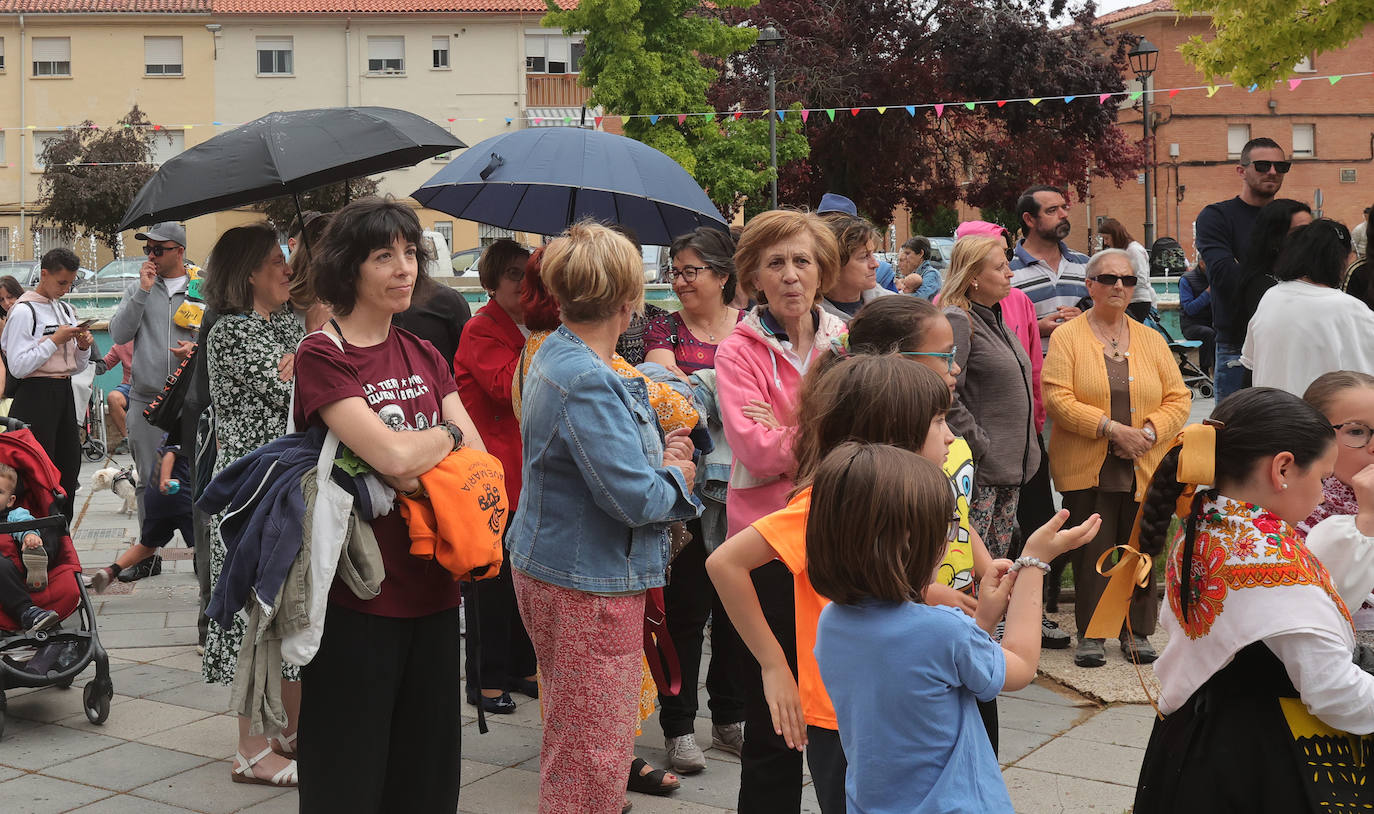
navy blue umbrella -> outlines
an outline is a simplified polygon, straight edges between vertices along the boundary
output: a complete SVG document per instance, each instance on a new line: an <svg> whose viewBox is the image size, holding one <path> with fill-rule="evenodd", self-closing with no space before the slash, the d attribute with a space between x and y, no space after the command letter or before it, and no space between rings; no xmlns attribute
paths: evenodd
<svg viewBox="0 0 1374 814"><path fill-rule="evenodd" d="M497 136L470 147L411 196L423 205L460 218L509 229L548 235L560 233L569 225L586 217L630 227L644 245L667 245L675 237L702 226L728 230L718 210L694 179L670 157L640 142L621 136L574 127L535 127Z"/></svg>

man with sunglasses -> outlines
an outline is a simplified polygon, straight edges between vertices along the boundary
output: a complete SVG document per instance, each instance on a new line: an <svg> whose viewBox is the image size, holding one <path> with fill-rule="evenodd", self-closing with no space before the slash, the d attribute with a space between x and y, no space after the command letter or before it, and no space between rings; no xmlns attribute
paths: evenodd
<svg viewBox="0 0 1374 814"><path fill-rule="evenodd" d="M182 225L165 221L135 235L137 240L145 241L144 251L147 259L141 267L139 280L128 287L109 325L110 338L116 345L132 341L134 362L127 417L128 434L139 478L137 487L139 516L142 522L144 485L154 481L162 430L146 422L144 411L162 389L167 377L194 348L203 306L187 302L187 290L191 279L185 259L186 234ZM134 568L134 575L141 573L142 563Z"/></svg>
<svg viewBox="0 0 1374 814"><path fill-rule="evenodd" d="M1240 344L1245 326L1239 315L1244 303L1239 287L1244 277L1239 260L1250 247L1254 225L1261 208L1276 197L1291 166L1280 146L1271 138L1259 137L1244 144L1236 171L1242 182L1240 193L1234 198L1210 204L1202 210L1195 222L1196 247L1206 265L1210 281L1214 329L1216 333L1215 388L1218 401L1244 386L1245 369L1240 362Z"/></svg>

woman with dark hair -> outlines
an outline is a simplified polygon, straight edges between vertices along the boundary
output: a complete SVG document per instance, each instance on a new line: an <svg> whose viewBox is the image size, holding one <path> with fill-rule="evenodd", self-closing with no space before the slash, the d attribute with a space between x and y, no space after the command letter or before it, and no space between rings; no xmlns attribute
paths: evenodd
<svg viewBox="0 0 1374 814"><path fill-rule="evenodd" d="M418 270L410 307L403 312L393 317L393 324L404 329L430 343L447 362L451 370L464 328L472 316L471 309L462 293L450 286L432 279L422 265Z"/></svg>
<svg viewBox="0 0 1374 814"><path fill-rule="evenodd" d="M511 387L528 332L519 296L530 252L511 239L499 239L486 248L478 263L478 276L490 299L465 326L453 363L458 393L489 451L501 461L505 474L505 488L511 512L517 508L521 489L522 457L519 427L512 408ZM517 690L530 697L537 697L535 655L518 612L509 565L504 563L498 576L470 583L466 589L469 599L464 608L467 619L467 701L474 706L481 704L487 712L511 714L517 708L508 691Z"/></svg>
<svg viewBox="0 0 1374 814"><path fill-rule="evenodd" d="M930 259L932 252L931 242L924 236L916 236L909 239L902 245L897 258L898 272L901 276L898 282L898 288L901 293L908 293L922 299L929 300L938 295L942 282L942 278L939 270Z"/></svg>
<svg viewBox="0 0 1374 814"><path fill-rule="evenodd" d="M306 333L311 333L327 322L330 315L328 306L320 302L313 289L313 275L311 269L312 254L318 250L333 213L306 213L304 226L298 233L298 242L291 247L290 265L292 270L290 292L290 302L299 319L303 322Z"/></svg>
<svg viewBox="0 0 1374 814"><path fill-rule="evenodd" d="M410 555L410 534L398 508L369 522L381 553L385 576L378 596L362 601L338 579L331 587L319 651L301 672L300 809L305 814L345 811L373 814L394 810L401 800L408 811L452 814L458 800L461 717L459 606L461 584L438 562ZM408 309L418 270L428 258L419 221L410 206L369 196L338 210L312 260L314 291L334 314L325 327L300 343L293 418L297 428L325 428L396 491L413 497L424 494L419 478L462 446L486 451L462 404L447 363L430 344L392 324L392 316Z"/></svg>
<svg viewBox="0 0 1374 814"><path fill-rule="evenodd" d="M1273 271L1279 282L1266 292L1249 324L1241 360L1253 373L1253 385L1276 387L1300 396L1319 375L1334 370L1374 371L1374 311L1340 289L1352 253L1349 231L1341 224L1328 219L1320 219L1292 233Z"/></svg>
<svg viewBox="0 0 1374 814"><path fill-rule="evenodd" d="M683 306L679 311L658 316L651 320L646 335L646 361L657 363L686 379L687 375L698 370L714 368L716 346L732 330L744 314L729 304L735 297L737 281L733 257L735 245L727 233L708 227L701 227L675 239L670 248L671 265L669 271L674 292Z"/></svg>
<svg viewBox="0 0 1374 814"><path fill-rule="evenodd" d="M294 353L305 332L288 305L291 271L285 260L274 228L264 222L228 229L215 244L207 262L207 277L202 289L207 306L218 316L203 342L206 359L206 375L217 424L216 474L249 452L285 434L294 368ZM240 715L238 751L234 769L236 782L265 782L274 785L296 785L295 746L300 705L300 668L282 665L282 698L288 721L279 736L249 735L249 719ZM233 685L245 628L243 616L236 616L230 630L211 620L206 634L203 673L208 682ZM211 587L218 581L227 556L217 514L209 522L209 566Z"/></svg>
<svg viewBox="0 0 1374 814"><path fill-rule="evenodd" d="M1106 248L1119 249L1127 253L1132 271L1137 278L1137 283L1134 289L1126 312L1135 320L1143 323L1157 301L1157 295L1150 283L1151 267L1149 256L1144 246L1135 239L1121 222L1113 218L1106 218L1098 225L1098 232L1103 236Z"/></svg>
<svg viewBox="0 0 1374 814"><path fill-rule="evenodd" d="M1371 258L1367 250L1367 237L1374 222L1374 205L1364 209L1366 219L1358 224L1352 231L1352 243L1357 259L1347 275L1344 290L1362 301L1374 311L1374 258Z"/></svg>
<svg viewBox="0 0 1374 814"><path fill-rule="evenodd" d="M1368 808L1374 797L1366 780L1369 739L1352 737L1374 733L1374 679L1351 661L1355 642L1349 607L1368 593L1374 573L1332 575L1316 554L1315 536L1331 535L1328 544L1368 548L1374 535L1374 512L1322 521L1305 542L1295 527L1322 501L1322 484L1337 462L1336 436L1327 417L1292 393L1256 386L1225 398L1205 423L1186 427L1180 444L1163 456L1147 491L1139 531L1140 551L1155 557L1167 553L1166 608L1159 619L1170 638L1154 669L1160 684L1159 708L1165 716L1155 722L1141 768L1134 808L1136 814L1188 811L1303 812ZM1374 506L1374 479L1360 477L1354 484L1361 505Z"/></svg>

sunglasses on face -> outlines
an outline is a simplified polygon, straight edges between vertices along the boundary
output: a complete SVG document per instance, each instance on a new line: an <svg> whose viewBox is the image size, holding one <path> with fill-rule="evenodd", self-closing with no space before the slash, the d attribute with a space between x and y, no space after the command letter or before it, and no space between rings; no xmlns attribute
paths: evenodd
<svg viewBox="0 0 1374 814"><path fill-rule="evenodd" d="M900 355L909 356L915 356L919 357L924 356L940 358L945 360L948 373L953 374L955 366L955 356L957 352L957 346L949 352L900 352Z"/></svg>
<svg viewBox="0 0 1374 814"><path fill-rule="evenodd" d="M180 248L176 245L167 246L161 245L155 246L147 244L144 248L145 255L150 256L161 257L167 252Z"/></svg>
<svg viewBox="0 0 1374 814"><path fill-rule="evenodd" d="M1280 174L1287 174L1291 168L1291 161L1284 161L1255 160L1245 165L1253 167L1255 171L1261 174L1268 174L1272 168Z"/></svg>
<svg viewBox="0 0 1374 814"><path fill-rule="evenodd" d="M1353 449L1362 449L1368 447L1374 437L1374 430L1362 422L1353 421L1333 426L1337 434L1337 440L1343 446Z"/></svg>
<svg viewBox="0 0 1374 814"><path fill-rule="evenodd" d="M710 271L712 267L706 266L697 266L688 265L684 266L670 266L669 270L670 276L674 281L680 277L686 282L690 283L695 281L701 272Z"/></svg>
<svg viewBox="0 0 1374 814"><path fill-rule="evenodd" d="M1136 286L1138 279L1136 275L1119 275L1103 273L1089 279L1093 282L1109 287L1115 286L1119 281L1125 288L1132 288Z"/></svg>

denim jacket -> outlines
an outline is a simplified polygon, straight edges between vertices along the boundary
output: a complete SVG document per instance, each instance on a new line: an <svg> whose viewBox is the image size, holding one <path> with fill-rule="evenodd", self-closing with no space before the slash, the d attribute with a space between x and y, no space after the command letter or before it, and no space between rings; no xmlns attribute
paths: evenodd
<svg viewBox="0 0 1374 814"><path fill-rule="evenodd" d="M662 466L663 438L643 380L623 379L566 327L560 327L543 343L533 360L522 389L523 493L507 535L510 564L535 579L568 588L596 593L629 593L664 585L669 559L668 521L696 518L702 507L676 468Z"/></svg>

